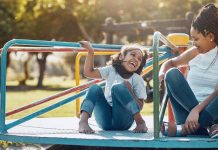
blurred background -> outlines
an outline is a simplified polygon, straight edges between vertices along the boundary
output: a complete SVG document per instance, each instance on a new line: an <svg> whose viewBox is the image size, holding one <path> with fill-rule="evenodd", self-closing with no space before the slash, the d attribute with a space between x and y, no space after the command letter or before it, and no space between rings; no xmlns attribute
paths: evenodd
<svg viewBox="0 0 218 150"><path fill-rule="evenodd" d="M39 0L0 0L0 48L8 41L14 38L22 39L46 40L75 42L83 40L88 40L94 43L123 44L133 42L137 42L146 45L151 45L152 34L156 31L160 31L165 35L175 32L183 32L189 34L191 20L195 17L201 7L208 3L213 3L218 4L218 0L127 0ZM7 72L7 98L8 100L7 109L10 110L30 102L56 93L68 88L75 86L75 65L74 67L76 53L63 53L59 52L55 53L36 53L12 52L8 53ZM57 110L55 113L56 116L71 116L75 113L72 105L70 105L62 111ZM95 60L96 66L100 66L104 65L108 58L98 56ZM152 114L152 107L146 107L145 114ZM17 118L16 114L10 118ZM82 77L82 66L81 68L81 78ZM81 62L83 65L84 59ZM85 78L83 82L87 81Z"/></svg>
<svg viewBox="0 0 218 150"><path fill-rule="evenodd" d="M154 31L159 31L167 36L170 33L180 32L189 34L190 25L192 20L197 14L200 8L207 3L214 3L218 6L218 0L125 0L0 0L0 48L2 48L6 42L12 39L25 39L74 42L84 40L88 40L93 43L122 44L137 42L148 46L152 44L151 40ZM75 86L75 61L76 53L72 52L41 53L9 52L7 59L7 77L6 112L10 111L53 95ZM42 115L39 117L60 117L75 116L75 101L60 108L53 110L48 113ZM7 117L7 119L14 119L19 118L38 110L40 108L48 106L57 101L63 100L67 96L51 101L50 102ZM153 115L153 103L147 103L142 110L143 115ZM96 56L95 61L96 66L104 66L109 57ZM83 77L82 73L83 67L81 67L81 84L89 81ZM0 145L6 149L7 143L0 141ZM149 75L146 84L150 83L151 75ZM84 57L81 63L84 64Z"/></svg>

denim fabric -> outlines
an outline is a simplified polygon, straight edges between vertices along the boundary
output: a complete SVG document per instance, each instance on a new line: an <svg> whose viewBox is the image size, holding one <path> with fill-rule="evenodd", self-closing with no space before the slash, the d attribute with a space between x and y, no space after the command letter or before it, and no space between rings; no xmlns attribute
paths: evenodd
<svg viewBox="0 0 218 150"><path fill-rule="evenodd" d="M199 104L195 96L188 83L182 74L178 69L174 68L171 68L167 73L165 79L168 94L170 98L170 100L174 114L175 118L177 124L184 124L189 113L195 106ZM199 114L199 123L202 127L206 127L211 125L218 117L218 108L217 110L218 104L218 97L214 97L216 98Z"/></svg>
<svg viewBox="0 0 218 150"><path fill-rule="evenodd" d="M82 103L81 107L81 111L85 111L89 113L91 117L93 109L96 121L99 127L103 129L104 130L126 130L130 128L134 120L133 117L134 114L140 111L138 104L136 102L131 95L126 87L122 82L121 84L117 84L113 86L111 91L112 97L113 106L112 107L108 104L103 91L101 87L97 85L94 85L90 87L83 102Z"/></svg>

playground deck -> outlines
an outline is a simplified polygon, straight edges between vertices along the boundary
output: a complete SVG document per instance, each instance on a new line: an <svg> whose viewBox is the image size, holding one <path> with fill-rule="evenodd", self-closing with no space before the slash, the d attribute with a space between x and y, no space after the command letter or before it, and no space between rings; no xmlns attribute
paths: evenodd
<svg viewBox="0 0 218 150"><path fill-rule="evenodd" d="M165 137L161 137L158 139L153 139L153 120L152 116L146 116L144 118L146 122L149 129L149 133L134 133L130 131L103 131L99 129L96 123L93 118L90 119L90 123L92 128L96 130L96 134L82 134L77 131L78 127L78 123L79 119L74 117L70 118L36 118L9 129L7 134L0 134L0 140L29 143L52 144L74 145L91 146L121 147L158 148L218 148L218 139L213 139L206 137L179 137L173 138ZM134 128L134 124L130 129Z"/></svg>

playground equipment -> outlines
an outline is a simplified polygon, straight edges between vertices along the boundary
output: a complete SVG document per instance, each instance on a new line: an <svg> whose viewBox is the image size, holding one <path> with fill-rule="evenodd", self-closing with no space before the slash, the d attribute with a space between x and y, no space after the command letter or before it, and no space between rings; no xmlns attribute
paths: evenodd
<svg viewBox="0 0 218 150"><path fill-rule="evenodd" d="M178 48L159 32L155 32L153 39L153 46L149 48L153 51L153 59L150 59L144 68L142 76L153 69L154 95L154 113L153 117L144 117L149 127L149 132L147 133L135 134L128 131L100 131L95 122L91 120L91 125L97 132L96 134L88 135L78 133L78 118L35 118L40 115L71 102L84 95L88 87L93 84L98 84L104 87L104 81L100 80L93 80L85 84L77 86L62 92L17 109L6 113L5 106L7 101L6 98L6 56L8 50L16 50L10 47L15 45L24 46L24 45L46 47L45 49L41 48L43 52L51 51L54 46L64 47L66 51L86 52L86 50L80 48L79 43L69 42L48 41L30 40L15 39L8 42L5 45L2 49L1 58L1 78L0 82L1 86L0 117L0 140L4 140L8 141L30 143L55 144L77 145L90 146L126 147L167 148L218 148L218 139L211 139L207 137L178 137L174 138L166 137L160 137L160 126L166 106L165 102L161 110L162 114L159 116L159 100L158 67L160 63L172 56L172 51ZM20 112L29 108L54 99L75 91L78 92L60 101L45 108L43 108L25 117L15 120L6 120L6 116L8 116ZM122 45L93 44L96 53L118 52ZM159 46L161 41L165 45ZM26 48L27 52L31 51Z"/></svg>

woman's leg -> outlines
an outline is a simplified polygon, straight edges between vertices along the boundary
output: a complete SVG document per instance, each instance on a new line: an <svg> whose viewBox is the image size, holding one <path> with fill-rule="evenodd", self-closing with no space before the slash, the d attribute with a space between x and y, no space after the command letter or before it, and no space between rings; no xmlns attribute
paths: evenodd
<svg viewBox="0 0 218 150"><path fill-rule="evenodd" d="M122 84L117 84L113 86L111 91L112 93L112 97L113 105L112 110L113 126L114 130L126 130L130 128L134 120L133 115L139 112L140 110L138 105L130 93L128 89L123 82Z"/></svg>
<svg viewBox="0 0 218 150"><path fill-rule="evenodd" d="M166 75L166 84L168 92L170 99L177 124L184 124L188 115L193 108L197 105L198 105L198 102L190 87L184 77L178 69L172 68ZM210 114L205 110L203 110L199 115L199 123L201 127L206 127L210 124L211 124L212 119ZM196 133L199 134L203 133L204 134L206 133L204 128L199 128Z"/></svg>
<svg viewBox="0 0 218 150"><path fill-rule="evenodd" d="M168 95L169 95L175 117L177 124L184 124L187 117L190 111L197 105L198 105L198 102L194 94L191 89L186 80L182 74L178 69L174 68L170 70L167 73L165 78Z"/></svg>
<svg viewBox="0 0 218 150"><path fill-rule="evenodd" d="M87 120L87 124L88 123L88 119L92 114L93 110L94 110L95 117L96 121L101 128L104 129L110 129L112 128L111 119L111 108L105 99L103 91L101 87L97 85L94 85L89 88L89 89L84 100L83 101L81 107L81 120L82 120L84 116L84 119ZM88 114L88 117L87 116Z"/></svg>
<svg viewBox="0 0 218 150"><path fill-rule="evenodd" d="M218 97L215 97L212 102L210 102L206 108L200 113L200 120L203 120L200 122L204 122L205 123L201 123L206 127L209 126L215 123L218 123L216 122L218 119Z"/></svg>

